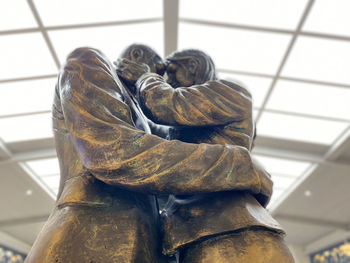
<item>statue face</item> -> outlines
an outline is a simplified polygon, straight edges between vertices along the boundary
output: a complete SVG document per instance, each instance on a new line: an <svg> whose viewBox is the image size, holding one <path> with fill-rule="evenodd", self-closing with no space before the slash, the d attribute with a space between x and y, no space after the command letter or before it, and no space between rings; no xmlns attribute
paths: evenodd
<svg viewBox="0 0 350 263"><path fill-rule="evenodd" d="M198 66L198 62L196 59L192 58L184 58L180 60L167 60L167 70L166 68L167 77L166 81L174 88L181 87L189 87L195 84L196 76Z"/></svg>
<svg viewBox="0 0 350 263"><path fill-rule="evenodd" d="M160 75L163 75L165 70L165 66L163 61L161 57L155 52L151 49L146 46L134 46L130 51L128 55L129 56L124 56L128 59L134 62L147 64L150 68L151 71Z"/></svg>

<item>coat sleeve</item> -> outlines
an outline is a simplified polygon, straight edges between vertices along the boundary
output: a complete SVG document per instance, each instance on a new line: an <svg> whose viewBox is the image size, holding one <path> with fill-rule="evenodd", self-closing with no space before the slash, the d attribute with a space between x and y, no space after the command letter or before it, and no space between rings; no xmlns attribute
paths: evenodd
<svg viewBox="0 0 350 263"><path fill-rule="evenodd" d="M85 167L97 178L106 183L132 190L148 193L190 194L234 190L246 190L256 193L260 192L262 179L268 178L268 174L257 166L252 160L249 153L245 148L232 146L184 143L176 140L168 141L135 128L128 105L123 102L123 93L120 82L113 71L112 67L103 55L95 50L87 48L80 48L71 53L59 77L59 89L62 108L68 135L73 143Z"/></svg>
<svg viewBox="0 0 350 263"><path fill-rule="evenodd" d="M136 84L139 91L139 100L142 107L148 117L156 123L168 125L195 126L206 126L223 125L245 119L252 115L252 102L250 94L236 84L223 81L209 81L201 85L196 85L189 87L180 87L175 89L170 85L160 76L154 73L146 73L140 78Z"/></svg>

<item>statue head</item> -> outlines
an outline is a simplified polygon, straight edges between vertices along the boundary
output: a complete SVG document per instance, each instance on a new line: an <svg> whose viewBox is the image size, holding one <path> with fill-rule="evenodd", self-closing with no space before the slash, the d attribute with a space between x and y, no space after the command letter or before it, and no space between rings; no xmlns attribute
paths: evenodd
<svg viewBox="0 0 350 263"><path fill-rule="evenodd" d="M134 62L147 64L150 68L151 71L160 75L163 75L165 70L165 65L161 57L150 47L146 45L140 44L133 44L129 46L121 53L120 58L125 58Z"/></svg>
<svg viewBox="0 0 350 263"><path fill-rule="evenodd" d="M216 79L216 72L214 63L210 56L202 51L194 49L185 49L187 50L177 51L173 53L166 58L167 70L166 68L167 78L167 82L175 88L180 87L188 87L197 84L202 84L207 81Z"/></svg>

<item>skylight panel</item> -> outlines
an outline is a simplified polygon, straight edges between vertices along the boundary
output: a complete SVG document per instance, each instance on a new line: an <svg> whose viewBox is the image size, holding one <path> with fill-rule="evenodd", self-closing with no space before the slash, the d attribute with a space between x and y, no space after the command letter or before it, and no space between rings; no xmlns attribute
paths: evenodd
<svg viewBox="0 0 350 263"><path fill-rule="evenodd" d="M6 35L0 37L0 79L9 79L14 78L27 77L50 74L54 74L58 71L54 63L54 61L44 40L41 33L27 33L29 34Z"/></svg>
<svg viewBox="0 0 350 263"><path fill-rule="evenodd" d="M333 34L338 35L350 35L350 18L349 14L350 6L350 1L346 0L336 0L338 1L330 0L318 0L320 1L315 1L314 5L308 17L304 26L303 30L316 32Z"/></svg>
<svg viewBox="0 0 350 263"><path fill-rule="evenodd" d="M44 176L58 174L60 173L59 165L58 160L57 158L50 158L48 159L44 159L31 161L27 161L26 163L35 174L39 176Z"/></svg>
<svg viewBox="0 0 350 263"><path fill-rule="evenodd" d="M291 36L287 35L247 31L232 29L210 26L203 26L184 23L180 23L179 28L179 49L188 48L193 48L200 49L206 52L212 57L217 68L224 69L271 74L275 74L285 52Z"/></svg>
<svg viewBox="0 0 350 263"><path fill-rule="evenodd" d="M258 77L242 75L235 74L219 73L220 78L228 80L237 80L245 85L252 95L253 99L253 107L257 107L257 108L261 107L261 106L269 88L271 84L272 80L271 78Z"/></svg>
<svg viewBox="0 0 350 263"><path fill-rule="evenodd" d="M189 0L182 0L180 3L180 17L205 20L217 22L222 22L254 26L276 28L295 29L307 2L306 0L289 1L285 0L280 1L270 0L258 1L260 0L237 0L233 1L221 0L211 1Z"/></svg>
<svg viewBox="0 0 350 263"><path fill-rule="evenodd" d="M279 199L285 192L287 190L274 188L273 191L273 193L271 197L271 201L270 203L274 201Z"/></svg>
<svg viewBox="0 0 350 263"><path fill-rule="evenodd" d="M306 170L310 165L310 163L301 161L290 160L272 157L263 156L259 155L254 155L254 158L258 160L269 173L277 176L278 175L289 175L289 177L295 177L299 176L305 172Z"/></svg>
<svg viewBox="0 0 350 263"><path fill-rule="evenodd" d="M253 117L255 120L259 112L259 110L253 109Z"/></svg>
<svg viewBox="0 0 350 263"><path fill-rule="evenodd" d="M296 178L286 176L276 175L272 175L272 180L276 189L286 189L288 188L294 183L295 179Z"/></svg>
<svg viewBox="0 0 350 263"><path fill-rule="evenodd" d="M37 139L45 138L49 138L53 136L52 127L51 113L39 114L7 118L0 118L0 136L5 142L10 143L8 142L23 141Z"/></svg>
<svg viewBox="0 0 350 263"><path fill-rule="evenodd" d="M26 28L30 28L37 27L36 22L27 2L22 0L11 0L9 1L0 1L0 31Z"/></svg>
<svg viewBox="0 0 350 263"><path fill-rule="evenodd" d="M160 56L163 56L163 23L159 22L152 23L138 24L95 28L54 31L48 32L56 49L61 62L64 62L68 54L76 48L84 46L94 47L100 50L112 61L116 60L124 49L129 45L135 43L142 43L150 46L158 52Z"/></svg>
<svg viewBox="0 0 350 263"><path fill-rule="evenodd" d="M333 143L338 136L343 132L348 125L348 123L335 121L322 120L303 117L280 114L274 113L264 112L258 123L257 128L258 136L263 136L274 137L299 141L329 145Z"/></svg>
<svg viewBox="0 0 350 263"><path fill-rule="evenodd" d="M267 207L268 209L274 206L276 202L277 202L283 198L285 196L286 190L278 189L274 189L269 203Z"/></svg>
<svg viewBox="0 0 350 263"><path fill-rule="evenodd" d="M313 115L337 118L341 118L350 120L350 89L346 88L340 88L329 86L311 84L289 81L283 81L279 80L265 108L269 109L280 110L298 113L312 114Z"/></svg>
<svg viewBox="0 0 350 263"><path fill-rule="evenodd" d="M60 180L60 176L58 175L54 176L51 176L41 177L41 179L44 183L50 190L54 192L53 189L57 189L59 186Z"/></svg>
<svg viewBox="0 0 350 263"><path fill-rule="evenodd" d="M51 1L43 0L34 0L45 26L79 24L100 22L119 21L147 18L153 18L162 17L162 0L130 0L126 1L104 0L49 0Z"/></svg>
<svg viewBox="0 0 350 263"><path fill-rule="evenodd" d="M298 37L295 45L282 72L282 76L301 78L332 82L350 84L350 75L348 70L350 67L350 44L344 41L328 40L309 37Z"/></svg>
<svg viewBox="0 0 350 263"><path fill-rule="evenodd" d="M0 89L1 93L0 100L0 116L5 115L17 114L31 112L36 112L48 110L51 110L54 94L56 78L50 79L45 79L26 81L22 81L0 84Z"/></svg>

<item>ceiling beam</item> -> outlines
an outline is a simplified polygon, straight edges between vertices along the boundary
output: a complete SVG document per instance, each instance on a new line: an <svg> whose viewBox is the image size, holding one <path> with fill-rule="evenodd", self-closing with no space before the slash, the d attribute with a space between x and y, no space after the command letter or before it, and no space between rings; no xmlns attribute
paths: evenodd
<svg viewBox="0 0 350 263"><path fill-rule="evenodd" d="M5 160L10 159L12 158L12 154L10 150L7 147L1 138L0 139L0 160Z"/></svg>
<svg viewBox="0 0 350 263"><path fill-rule="evenodd" d="M325 156L325 160L330 161L337 158L338 157L346 151L349 143L350 133L350 125L348 125L348 126L339 136L332 145L332 146Z"/></svg>
<svg viewBox="0 0 350 263"><path fill-rule="evenodd" d="M178 35L179 13L179 0L163 0L164 32L164 57L168 56L170 54L178 49Z"/></svg>
<svg viewBox="0 0 350 263"><path fill-rule="evenodd" d="M309 118L322 120L331 121L343 122L348 123L350 124L350 117L349 115L349 119L346 119L334 117L327 117L318 115L303 113L286 111L284 110L266 109L263 111L266 112L281 114L292 116L295 116ZM260 108L256 108L254 109L258 109Z"/></svg>
<svg viewBox="0 0 350 263"><path fill-rule="evenodd" d="M26 254L30 251L31 247L32 246L27 243L20 240L7 233L0 231L0 244L7 247L22 253Z"/></svg>
<svg viewBox="0 0 350 263"><path fill-rule="evenodd" d="M269 33L286 34L293 34L295 30L282 29L266 27L246 25L240 24L220 22L211 21L198 19L186 18L179 18L179 21L184 23L200 25L220 27L223 28L227 28L243 30ZM301 31L298 35L303 36L317 38L322 38L334 40L345 41L350 41L350 36L344 36L331 34L314 32L308 31Z"/></svg>
<svg viewBox="0 0 350 263"><path fill-rule="evenodd" d="M341 223L332 221L328 221L317 218L310 218L292 215L278 214L274 215L274 217L278 220L284 220L299 223L311 225L315 225L333 228L346 230L350 230L350 224L348 223Z"/></svg>
<svg viewBox="0 0 350 263"><path fill-rule="evenodd" d="M40 150L27 152L14 154L10 157L7 159L1 160L0 163L0 167L3 165L7 165L12 163L23 162L32 160L36 160L48 158L52 158L57 157L57 154L55 148L51 148L51 149Z"/></svg>
<svg viewBox="0 0 350 263"><path fill-rule="evenodd" d="M180 18L179 21L184 23L200 25L211 26L225 28L238 29L243 30L254 31L271 33L288 34L293 34L294 30L281 29L265 27L258 26L254 26L239 24L231 23L219 22L203 20L199 19L185 18Z"/></svg>
<svg viewBox="0 0 350 263"><path fill-rule="evenodd" d="M57 74L49 74L47 75L34 76L28 77L13 78L9 79L0 79L0 84L5 83L17 82L22 81L27 81L43 79L56 78L57 76Z"/></svg>
<svg viewBox="0 0 350 263"><path fill-rule="evenodd" d="M333 87L346 88L350 88L350 84L333 82L324 81L309 79L293 77L283 76L279 76L278 80L284 80L298 82L328 86ZM267 78L274 78L274 76L276 75L253 72L243 71L239 70L225 69L220 68L216 71L220 73L234 74L239 75L256 77Z"/></svg>
<svg viewBox="0 0 350 263"><path fill-rule="evenodd" d="M262 156L277 158L282 159L298 161L305 162L309 162L313 164L321 164L325 166L329 166L334 168L335 170L336 168L349 169L350 171L350 164L337 162L333 161L329 161L317 155L307 154L298 152L288 151L276 149L260 147L257 147L257 150L254 151L254 155L255 154Z"/></svg>
<svg viewBox="0 0 350 263"><path fill-rule="evenodd" d="M334 245L345 241L350 239L350 231L349 231L342 229L337 229L329 233L328 233L320 238L317 239L310 243L305 247L305 251L307 254L311 254L322 250L326 248L328 248Z"/></svg>
<svg viewBox="0 0 350 263"><path fill-rule="evenodd" d="M48 26L41 27L47 31L67 30L74 29L92 28L97 27L99 27L114 26L146 23L159 22L163 20L161 17L157 17L159 18L154 18L136 19L120 21L98 22L92 23L76 24L70 25ZM22 29L17 29L0 31L0 36L3 35L10 35L17 34L30 33L41 32L41 28L26 28Z"/></svg>
<svg viewBox="0 0 350 263"><path fill-rule="evenodd" d="M58 70L61 66L56 52L51 41L49 36L44 26L38 11L37 10L33 1L34 0L27 0L28 4L37 23L40 31L42 34L54 61Z"/></svg>
<svg viewBox="0 0 350 263"><path fill-rule="evenodd" d="M22 33L33 33L40 32L39 28L25 28L23 29L18 29L6 30L0 31L0 36L5 35L24 34Z"/></svg>
<svg viewBox="0 0 350 263"><path fill-rule="evenodd" d="M13 114L4 115L0 115L0 119L5 118L21 117L31 115L35 115L49 113L53 112L50 110L42 110L44 111L29 112L25 112Z"/></svg>

